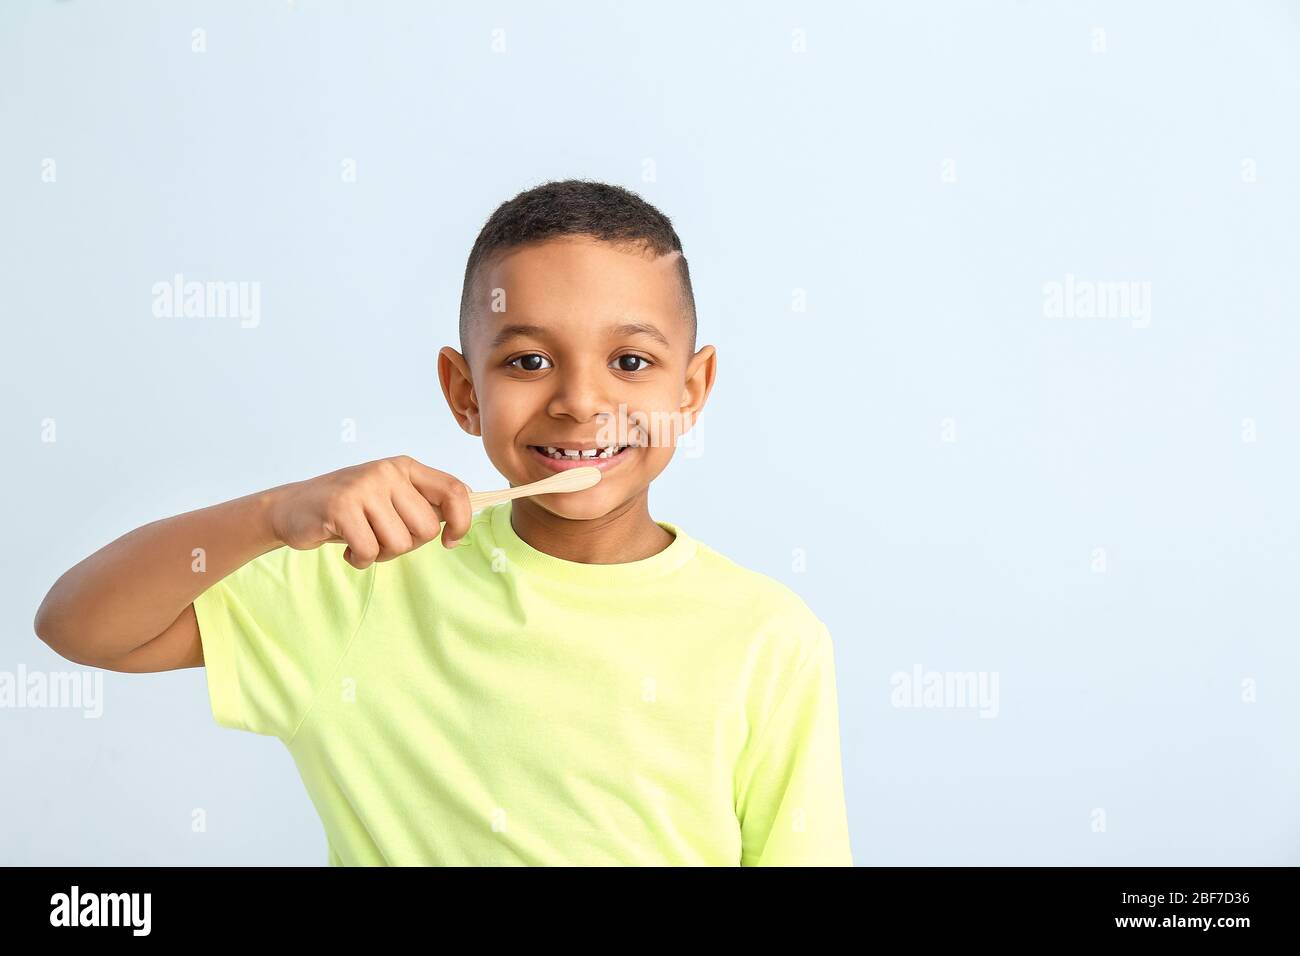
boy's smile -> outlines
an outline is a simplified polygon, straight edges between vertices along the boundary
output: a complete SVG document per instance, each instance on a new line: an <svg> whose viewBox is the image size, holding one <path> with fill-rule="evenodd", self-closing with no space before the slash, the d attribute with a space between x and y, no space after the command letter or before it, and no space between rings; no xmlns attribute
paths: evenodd
<svg viewBox="0 0 1300 956"><path fill-rule="evenodd" d="M530 449L536 452L543 464L554 471L560 471L575 467L589 466L598 468L603 473L626 459L626 452L633 450L631 445L611 445L596 449L559 448L552 446L529 445Z"/></svg>
<svg viewBox="0 0 1300 956"><path fill-rule="evenodd" d="M714 348L708 345L693 354L692 329L677 269L677 252L660 257L583 236L566 236L512 248L482 265L475 287L476 310L464 356L448 346L440 352L439 368L445 394L463 428L483 438L485 452L512 486L529 483L570 467L593 466L602 471L602 481L585 491L537 496L512 502L517 531L523 536L521 521L567 538L616 524L633 551L638 536L664 534L648 514L647 487L672 459L677 437L690 429L712 386L716 365ZM573 526L574 521L595 523L591 528Z"/></svg>

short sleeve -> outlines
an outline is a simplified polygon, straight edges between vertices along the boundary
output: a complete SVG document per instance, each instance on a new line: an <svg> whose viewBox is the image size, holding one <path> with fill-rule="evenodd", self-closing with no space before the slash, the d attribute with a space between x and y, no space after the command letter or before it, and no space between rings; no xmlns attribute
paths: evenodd
<svg viewBox="0 0 1300 956"><path fill-rule="evenodd" d="M817 620L811 650L792 672L777 703L746 747L737 767L737 810L742 840L741 866L853 866L842 773L833 646L828 630Z"/></svg>
<svg viewBox="0 0 1300 956"><path fill-rule="evenodd" d="M334 672L363 620L374 584L376 563L361 572L345 562L342 543L331 543L306 552L283 547L254 559L208 588L193 602L203 650L211 708L215 721L222 726L280 738L288 743L305 717L324 684Z"/></svg>

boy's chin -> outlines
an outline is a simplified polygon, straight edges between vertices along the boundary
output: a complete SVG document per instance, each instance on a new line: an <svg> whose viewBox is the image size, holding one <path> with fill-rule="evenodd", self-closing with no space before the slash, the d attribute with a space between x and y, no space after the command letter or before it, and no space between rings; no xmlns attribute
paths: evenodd
<svg viewBox="0 0 1300 956"><path fill-rule="evenodd" d="M558 517L570 520L592 520L603 517L613 510L615 505L593 487L584 491L561 494L541 495L531 496L531 500L542 508Z"/></svg>

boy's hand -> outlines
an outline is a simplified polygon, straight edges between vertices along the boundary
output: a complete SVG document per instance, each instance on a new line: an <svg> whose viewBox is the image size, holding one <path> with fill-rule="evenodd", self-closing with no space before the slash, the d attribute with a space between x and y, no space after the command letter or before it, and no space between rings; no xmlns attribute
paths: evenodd
<svg viewBox="0 0 1300 956"><path fill-rule="evenodd" d="M442 544L451 549L470 529L472 514L468 487L456 478L403 455L349 467L278 489L268 515L277 540L295 550L310 550L330 542L346 542L345 560L360 571L376 561L385 561L418 548L442 534Z"/></svg>

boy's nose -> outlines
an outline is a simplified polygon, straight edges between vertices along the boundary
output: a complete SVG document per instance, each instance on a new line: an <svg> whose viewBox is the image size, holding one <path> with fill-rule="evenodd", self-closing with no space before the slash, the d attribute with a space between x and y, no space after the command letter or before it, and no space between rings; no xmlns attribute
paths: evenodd
<svg viewBox="0 0 1300 956"><path fill-rule="evenodd" d="M617 397L611 394L610 386L597 380L597 376L581 373L571 373L557 377L556 389L548 403L548 412L553 416L565 416L584 422L592 420L601 414L610 415L617 404Z"/></svg>

